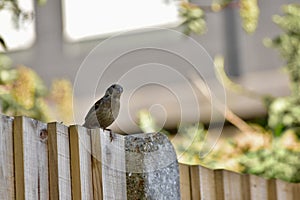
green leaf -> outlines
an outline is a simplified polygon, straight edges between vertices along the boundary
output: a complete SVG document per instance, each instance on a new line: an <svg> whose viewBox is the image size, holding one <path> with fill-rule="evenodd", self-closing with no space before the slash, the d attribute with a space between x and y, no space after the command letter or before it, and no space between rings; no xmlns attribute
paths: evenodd
<svg viewBox="0 0 300 200"><path fill-rule="evenodd" d="M274 130L274 135L277 137L281 136L285 127L282 123L278 124L277 124Z"/></svg>

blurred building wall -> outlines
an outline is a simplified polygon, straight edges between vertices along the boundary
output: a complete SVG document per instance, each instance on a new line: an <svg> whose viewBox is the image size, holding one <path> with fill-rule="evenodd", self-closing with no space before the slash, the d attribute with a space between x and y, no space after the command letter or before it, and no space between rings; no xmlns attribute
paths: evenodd
<svg viewBox="0 0 300 200"><path fill-rule="evenodd" d="M241 27L239 15L237 9L234 10L230 8L218 13L207 13L208 32L205 35L192 37L202 45L210 55L221 54L225 56L226 63L230 73L237 76L242 75L248 72L280 67L282 63L276 52L263 46L262 39L266 37L272 37L281 32L271 20L272 15L281 13L281 5L289 3L294 1L282 0L266 0L259 1L261 12L257 31L252 35L245 34ZM61 1L57 0L51 0L44 6L36 6L37 35L37 39L33 47L27 50L9 53L14 60L16 64L20 63L34 68L48 83L52 78L62 76L67 77L73 80L76 72L79 66L83 60L92 49L104 39L75 43L69 43L64 40L62 33L62 26ZM123 45L129 45L137 40L145 38L154 43L162 43L164 47L173 46L179 46L185 48L189 52L189 47L185 45L185 41L171 38L165 33L161 32L154 32L133 34L124 38L124 40L118 40L118 44L112 44L112 48L107 50L107 54L113 53L113 49ZM199 1L192 1L198 4L209 5L209 1ZM95 60L95 68L101 60L100 56L99 60Z"/></svg>

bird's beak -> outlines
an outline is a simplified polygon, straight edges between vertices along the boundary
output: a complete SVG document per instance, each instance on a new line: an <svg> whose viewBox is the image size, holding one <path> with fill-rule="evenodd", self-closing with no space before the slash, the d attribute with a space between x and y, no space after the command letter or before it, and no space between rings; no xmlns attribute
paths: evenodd
<svg viewBox="0 0 300 200"><path fill-rule="evenodd" d="M121 88L118 88L117 93L120 94L123 92L123 88L119 87Z"/></svg>

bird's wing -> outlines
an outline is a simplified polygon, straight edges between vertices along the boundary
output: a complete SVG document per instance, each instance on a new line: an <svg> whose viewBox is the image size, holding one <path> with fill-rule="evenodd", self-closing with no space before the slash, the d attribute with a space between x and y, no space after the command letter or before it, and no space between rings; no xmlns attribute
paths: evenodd
<svg viewBox="0 0 300 200"><path fill-rule="evenodd" d="M100 107L102 103L101 99L97 101L90 109L85 118L86 121L91 115L96 115L91 113L95 112L99 107Z"/></svg>
<svg viewBox="0 0 300 200"><path fill-rule="evenodd" d="M96 128L100 127L99 121L98 121L96 113L96 110L103 105L101 104L103 104L101 99L97 101L90 109L85 118L85 123L83 125L84 127L91 128Z"/></svg>

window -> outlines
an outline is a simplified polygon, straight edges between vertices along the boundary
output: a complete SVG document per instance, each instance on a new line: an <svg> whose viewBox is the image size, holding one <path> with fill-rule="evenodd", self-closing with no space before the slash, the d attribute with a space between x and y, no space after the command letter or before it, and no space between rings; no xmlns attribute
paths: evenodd
<svg viewBox="0 0 300 200"><path fill-rule="evenodd" d="M179 21L177 3L171 0L96 0L88 0L84 1L80 0L64 0L63 3L64 31L66 38L70 41L75 41L102 36L107 36L116 32L134 30L150 27L175 26Z"/></svg>
<svg viewBox="0 0 300 200"><path fill-rule="evenodd" d="M13 19L13 13L10 9L6 9L10 6L10 3L6 3L9 1L4 1L0 3L1 5L5 5L5 9L0 9L0 22L1 26L0 31L0 35L5 41L8 51L19 50L28 48L32 45L35 40L35 23L33 19L24 20L22 17L19 20L19 28L16 27L16 24ZM31 0L21 0L23 1L18 1L19 6L21 10L27 13L33 13L34 6L33 5L33 1ZM0 51L4 50L1 44L0 47Z"/></svg>

